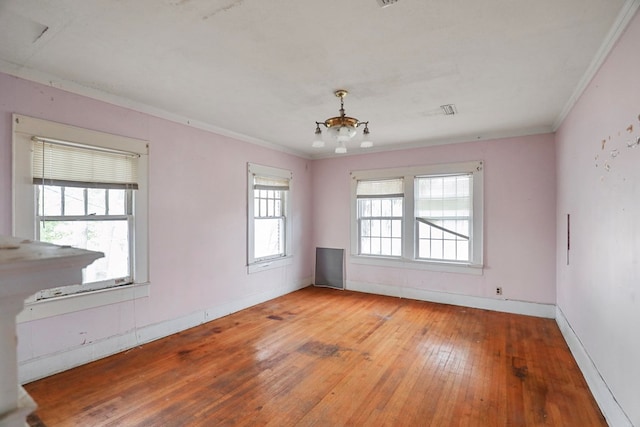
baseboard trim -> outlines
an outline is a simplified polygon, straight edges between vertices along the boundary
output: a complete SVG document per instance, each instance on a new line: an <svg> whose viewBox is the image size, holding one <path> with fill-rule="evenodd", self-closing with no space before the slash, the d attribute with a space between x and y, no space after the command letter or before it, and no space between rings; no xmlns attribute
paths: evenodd
<svg viewBox="0 0 640 427"><path fill-rule="evenodd" d="M559 307L556 307L556 321L563 336L586 381L589 388L600 408L607 422L610 426L623 427L633 427L632 423L618 403L596 366L568 321Z"/></svg>
<svg viewBox="0 0 640 427"><path fill-rule="evenodd" d="M554 304L546 304L504 299L497 299L442 292L405 287L375 284L363 282L347 281L347 290L398 297L438 303L503 312L533 316L554 319L556 311Z"/></svg>
<svg viewBox="0 0 640 427"><path fill-rule="evenodd" d="M295 291L308 286L312 283L312 278L308 277L295 284L282 286L192 313L188 315L155 324L140 327L122 334L56 353L20 362L18 370L20 383L24 384L133 348L227 315Z"/></svg>

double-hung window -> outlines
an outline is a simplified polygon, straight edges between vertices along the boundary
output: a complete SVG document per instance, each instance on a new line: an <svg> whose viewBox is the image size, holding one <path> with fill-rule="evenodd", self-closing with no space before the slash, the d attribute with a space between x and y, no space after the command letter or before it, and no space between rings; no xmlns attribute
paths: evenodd
<svg viewBox="0 0 640 427"><path fill-rule="evenodd" d="M352 216L351 251L354 262L387 265L401 262L403 266L441 270L476 272L482 266L483 204L483 166L481 161L382 170L352 171Z"/></svg>
<svg viewBox="0 0 640 427"><path fill-rule="evenodd" d="M250 272L265 268L278 266L289 261L291 250L290 191L292 176L291 171L249 163L248 168L248 263Z"/></svg>
<svg viewBox="0 0 640 427"><path fill-rule="evenodd" d="M415 176L415 201L416 241L417 245L416 258L428 260L469 262L471 258L471 226L473 202L472 192L473 174L469 173L462 174L425 176Z"/></svg>
<svg viewBox="0 0 640 427"><path fill-rule="evenodd" d="M374 180L362 180L357 183L357 218L359 241L359 253L365 255L377 255L398 257L402 255L403 194L403 178Z"/></svg>
<svg viewBox="0 0 640 427"><path fill-rule="evenodd" d="M133 199L138 188L137 154L100 148L86 145L34 136L32 140L33 146L33 183L36 193L36 240L102 252L106 255L83 269L83 284L55 290L52 294L59 295L110 287L133 282L132 234L134 230L133 221Z"/></svg>
<svg viewBox="0 0 640 427"><path fill-rule="evenodd" d="M147 146L144 142L16 115L14 125L14 234L45 242L103 252L105 256L83 269L83 283L44 290L35 295L36 300L110 288L147 281L146 248L146 192Z"/></svg>

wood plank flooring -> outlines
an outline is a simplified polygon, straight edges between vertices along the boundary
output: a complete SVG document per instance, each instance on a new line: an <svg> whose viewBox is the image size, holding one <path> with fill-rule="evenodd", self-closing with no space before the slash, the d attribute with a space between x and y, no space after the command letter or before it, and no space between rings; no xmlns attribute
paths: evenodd
<svg viewBox="0 0 640 427"><path fill-rule="evenodd" d="M501 426L607 426L554 320L538 318L343 291L310 287L154 342L26 385L26 389L40 405L36 414L46 426Z"/></svg>

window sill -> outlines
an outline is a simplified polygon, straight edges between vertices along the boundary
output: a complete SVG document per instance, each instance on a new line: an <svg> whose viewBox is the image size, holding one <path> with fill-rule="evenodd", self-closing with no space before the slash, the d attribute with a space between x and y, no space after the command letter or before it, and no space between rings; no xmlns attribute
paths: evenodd
<svg viewBox="0 0 640 427"><path fill-rule="evenodd" d="M17 317L17 323L27 322L51 317L83 310L136 299L150 296L150 283L141 283L98 290L52 298L26 303L24 309Z"/></svg>
<svg viewBox="0 0 640 427"><path fill-rule="evenodd" d="M247 272L250 274L262 271L278 268L288 265L292 264L292 256L285 257L262 261L251 264L247 266Z"/></svg>
<svg viewBox="0 0 640 427"><path fill-rule="evenodd" d="M364 256L351 255L350 260L353 264L371 265L375 266L399 268L454 273L477 275L483 275L483 265L479 264L462 264L411 260L404 258L397 259L384 257Z"/></svg>

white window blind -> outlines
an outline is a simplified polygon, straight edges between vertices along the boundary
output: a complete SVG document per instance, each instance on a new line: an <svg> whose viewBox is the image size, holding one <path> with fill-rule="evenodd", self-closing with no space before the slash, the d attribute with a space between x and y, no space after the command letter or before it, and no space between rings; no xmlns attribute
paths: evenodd
<svg viewBox="0 0 640 427"><path fill-rule="evenodd" d="M404 192L403 189L403 178L393 178L395 179L375 180L368 180L358 181L356 192L358 198L393 197L402 197Z"/></svg>
<svg viewBox="0 0 640 427"><path fill-rule="evenodd" d="M289 179L276 177L260 176L256 175L254 178L254 189L265 190L272 190L289 191Z"/></svg>
<svg viewBox="0 0 640 427"><path fill-rule="evenodd" d="M33 147L32 175L34 184L39 184L107 188L121 188L138 189L138 154L113 150L96 148L63 141L55 141L38 137L32 137Z"/></svg>
<svg viewBox="0 0 640 427"><path fill-rule="evenodd" d="M461 175L445 176L416 177L416 217L470 217L472 208L472 174L459 174Z"/></svg>

